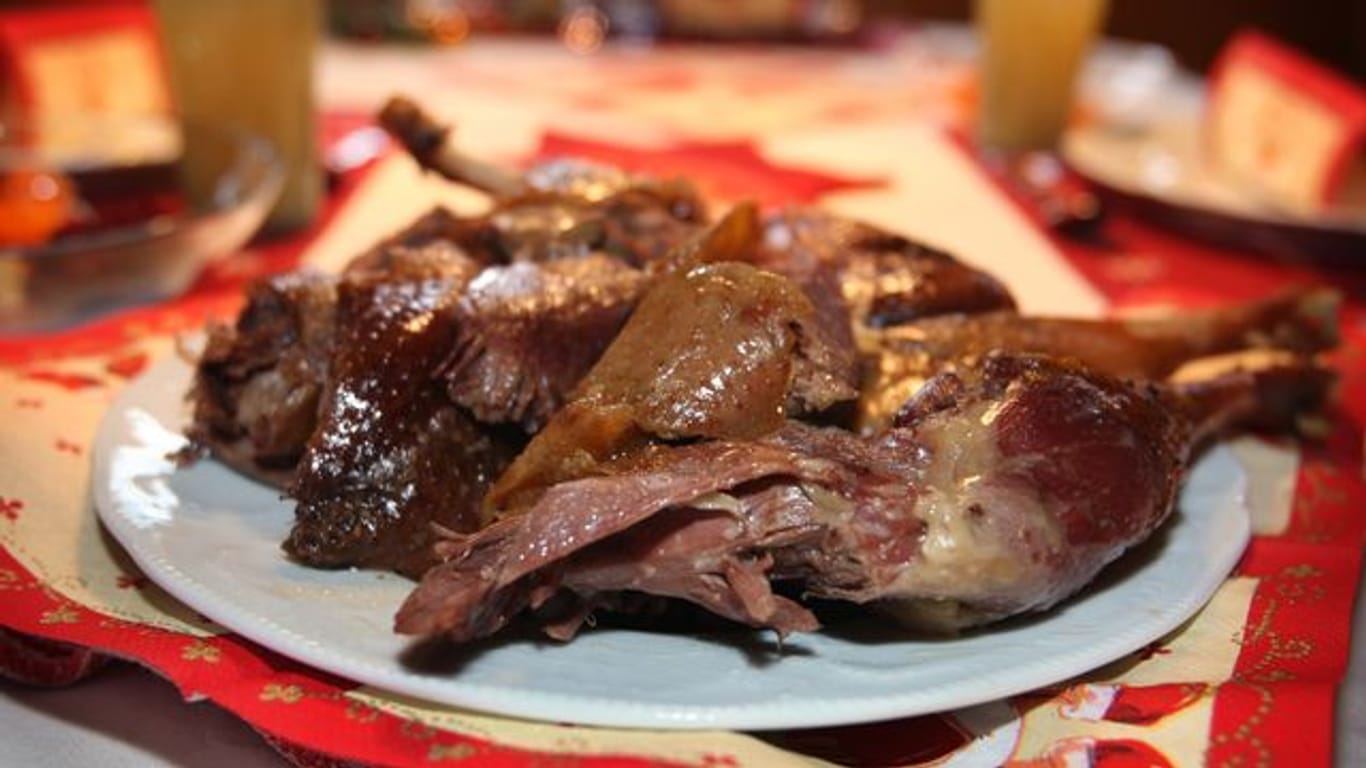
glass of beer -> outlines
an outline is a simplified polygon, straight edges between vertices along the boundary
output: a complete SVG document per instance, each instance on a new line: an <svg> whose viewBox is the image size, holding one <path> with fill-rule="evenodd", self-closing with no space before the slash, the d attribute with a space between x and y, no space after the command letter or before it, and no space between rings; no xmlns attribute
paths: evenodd
<svg viewBox="0 0 1366 768"><path fill-rule="evenodd" d="M265 226L270 231L284 231L308 225L319 207L324 181L318 156L313 74L322 13L319 0L153 0L160 23L172 92L181 120L203 125L233 126L268 139L284 164L286 184ZM187 195L195 203L212 194L212 179L222 164L205 154L216 150L195 144L192 131L186 131L182 173Z"/></svg>
<svg viewBox="0 0 1366 768"><path fill-rule="evenodd" d="M1045 150L1055 148L1067 123L1080 64L1101 27L1107 8L1107 0L975 0L975 19L981 46L980 74L981 92L976 138L984 148L1008 151Z"/></svg>

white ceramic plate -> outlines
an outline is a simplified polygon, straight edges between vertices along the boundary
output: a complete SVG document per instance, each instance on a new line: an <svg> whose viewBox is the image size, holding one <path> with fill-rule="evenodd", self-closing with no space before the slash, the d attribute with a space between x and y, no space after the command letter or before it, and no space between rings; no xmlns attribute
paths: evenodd
<svg viewBox="0 0 1366 768"><path fill-rule="evenodd" d="M93 489L100 517L152 580L197 611L265 647L324 670L376 687L459 707L536 719L625 727L767 729L846 724L949 710L1063 681L1135 650L1175 629L1203 605L1232 568L1248 540L1249 526L1243 502L1244 475L1230 452L1216 449L1197 465L1182 495L1181 510L1151 542L1113 565L1085 594L1036 619L1016 621L952 640L910 639L873 620L788 638L779 650L770 634L740 632L690 636L622 630L587 630L567 646L519 636L473 647L444 659L439 670L418 670L404 664L406 641L390 632L392 614L411 586L403 578L376 572L311 570L289 562L278 548L292 521L292 508L273 491L208 460L179 470L165 457L180 445L189 367L175 359L163 361L126 389L105 417L96 444Z"/></svg>
<svg viewBox="0 0 1366 768"><path fill-rule="evenodd" d="M1063 154L1068 164L1083 176L1100 185L1134 197L1145 198L1192 211L1267 225L1366 236L1366 216L1358 211L1329 211L1318 215L1277 208L1245 186L1235 183L1209 168L1201 156L1200 113L1189 105L1175 106L1160 119L1143 124L1098 122L1069 131L1063 141Z"/></svg>

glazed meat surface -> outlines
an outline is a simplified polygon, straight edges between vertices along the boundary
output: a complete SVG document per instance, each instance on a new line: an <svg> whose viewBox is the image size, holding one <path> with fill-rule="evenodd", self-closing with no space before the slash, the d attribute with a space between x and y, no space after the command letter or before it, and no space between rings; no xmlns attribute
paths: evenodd
<svg viewBox="0 0 1366 768"><path fill-rule="evenodd" d="M857 221L842 218L813 209L787 209L766 221L765 250L759 264L790 277L826 264L835 272L855 325L878 328L897 325L937 315L1013 310L1016 304L1004 285L990 274L971 267L940 250Z"/></svg>
<svg viewBox="0 0 1366 768"><path fill-rule="evenodd" d="M337 290L336 343L318 425L307 446L289 491L298 502L295 524L284 549L304 563L328 567L347 565L388 568L419 575L429 563L432 521L459 530L470 530L484 491L516 447L487 434L447 401L432 375L450 347L455 330L451 308L480 265L453 251L445 259L418 258L393 272L353 272L342 279Z"/></svg>

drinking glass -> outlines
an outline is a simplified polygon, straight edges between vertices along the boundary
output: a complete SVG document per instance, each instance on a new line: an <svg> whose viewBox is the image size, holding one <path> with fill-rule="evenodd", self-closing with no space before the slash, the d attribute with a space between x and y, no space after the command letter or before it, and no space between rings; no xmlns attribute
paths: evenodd
<svg viewBox="0 0 1366 768"><path fill-rule="evenodd" d="M981 94L976 137L983 147L1011 152L1054 148L1065 128L1071 107L1079 67L1102 24L1107 8L1107 0L975 0L975 20L981 44L980 76Z"/></svg>
<svg viewBox="0 0 1366 768"><path fill-rule="evenodd" d="M315 56L321 23L321 1L315 0L153 0L162 33L172 92L181 120L197 124L234 126L269 139L285 165L285 185L265 227L278 232L301 227L312 221L321 200L323 178L316 145L316 114L313 87ZM187 194L193 202L207 200L217 175L209 171L222 164L209 154L214 148L197 145L187 131L182 170Z"/></svg>

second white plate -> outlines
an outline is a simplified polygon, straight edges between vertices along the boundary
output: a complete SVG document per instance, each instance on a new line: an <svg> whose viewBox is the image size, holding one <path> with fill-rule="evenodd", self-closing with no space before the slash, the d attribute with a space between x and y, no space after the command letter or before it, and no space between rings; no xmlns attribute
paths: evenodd
<svg viewBox="0 0 1366 768"><path fill-rule="evenodd" d="M1318 232L1366 237L1366 215L1353 211L1330 211L1315 215L1277 208L1242 185L1233 182L1211 169L1202 157L1199 113L1176 107L1174 112L1144 125L1096 123L1070 130L1064 138L1063 154L1068 164L1084 177L1102 186L1135 197L1144 198L1196 213L1226 217L1246 222Z"/></svg>

